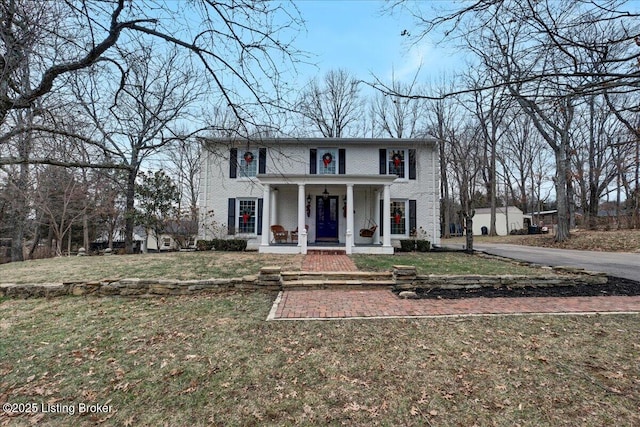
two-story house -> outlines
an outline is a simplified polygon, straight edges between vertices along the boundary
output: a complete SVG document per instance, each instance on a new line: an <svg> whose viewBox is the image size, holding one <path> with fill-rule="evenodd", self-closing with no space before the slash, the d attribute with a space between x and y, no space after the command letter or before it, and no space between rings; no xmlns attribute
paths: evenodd
<svg viewBox="0 0 640 427"><path fill-rule="evenodd" d="M225 223L224 233L248 240L248 247L266 253L306 253L308 248L344 248L346 253L378 253L391 254L400 239L408 239L414 234L439 244L439 174L436 141L432 139L403 139L339 138L281 139L254 140L205 140L199 202L202 215L199 238L212 239L210 222ZM204 214L213 211L214 217Z"/></svg>

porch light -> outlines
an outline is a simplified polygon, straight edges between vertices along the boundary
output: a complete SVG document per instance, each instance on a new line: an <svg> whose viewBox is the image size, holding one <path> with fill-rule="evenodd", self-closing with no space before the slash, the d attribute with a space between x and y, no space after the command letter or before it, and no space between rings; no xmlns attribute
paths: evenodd
<svg viewBox="0 0 640 427"><path fill-rule="evenodd" d="M325 188L323 192L322 193L323 200L325 201L327 200L329 196L329 192L327 190L326 185Z"/></svg>
<svg viewBox="0 0 640 427"><path fill-rule="evenodd" d="M312 200L310 193L308 196L307 194L306 200L306 204L309 205L311 204L311 200Z"/></svg>

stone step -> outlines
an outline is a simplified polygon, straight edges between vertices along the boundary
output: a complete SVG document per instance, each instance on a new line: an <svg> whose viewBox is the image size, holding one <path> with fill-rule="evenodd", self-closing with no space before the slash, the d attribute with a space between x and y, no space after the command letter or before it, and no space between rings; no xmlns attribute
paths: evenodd
<svg viewBox="0 0 640 427"><path fill-rule="evenodd" d="M290 280L282 283L282 290L298 290L321 289L339 289L343 290L348 289L352 290L359 289L369 289L392 288L396 283L392 280L377 280L373 281L367 280L311 280L308 279L304 280Z"/></svg>
<svg viewBox="0 0 640 427"><path fill-rule="evenodd" d="M327 272L302 271L287 271L281 273L282 280L283 282L299 280L343 280L347 281L351 280L370 281L388 281L393 279L393 274L390 272Z"/></svg>
<svg viewBox="0 0 640 427"><path fill-rule="evenodd" d="M307 255L346 255L346 250L342 249L308 249L307 251Z"/></svg>

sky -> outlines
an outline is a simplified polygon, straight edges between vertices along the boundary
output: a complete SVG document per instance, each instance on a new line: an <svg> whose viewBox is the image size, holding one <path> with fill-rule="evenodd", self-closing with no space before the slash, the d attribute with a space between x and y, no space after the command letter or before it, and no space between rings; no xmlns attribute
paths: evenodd
<svg viewBox="0 0 640 427"><path fill-rule="evenodd" d="M415 46L409 38L401 35L405 30L412 34L417 34L414 19L407 13L382 13L385 2L372 0L301 0L296 3L306 24L295 43L297 47L312 54L311 61L316 63L317 67L302 67L303 77L307 79L316 75L322 76L331 69L344 68L360 79L371 82L374 76L388 82L393 74L397 80L411 80L422 64L420 76L423 79L437 78L439 74L452 72L464 64L454 50L436 46L435 40L425 39ZM425 8L429 7L425 1Z"/></svg>

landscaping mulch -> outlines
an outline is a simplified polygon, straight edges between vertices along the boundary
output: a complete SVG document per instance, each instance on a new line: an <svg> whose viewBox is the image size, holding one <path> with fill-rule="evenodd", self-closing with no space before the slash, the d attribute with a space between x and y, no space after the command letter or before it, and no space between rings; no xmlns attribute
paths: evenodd
<svg viewBox="0 0 640 427"><path fill-rule="evenodd" d="M640 295L640 282L630 280L611 276L608 276L608 282L605 284L591 285L587 284L580 284L565 286L535 287L530 286L526 287L485 287L473 289L417 289L416 293L419 298L426 299L453 299L483 297L487 298L556 297L599 296L636 296Z"/></svg>

